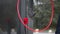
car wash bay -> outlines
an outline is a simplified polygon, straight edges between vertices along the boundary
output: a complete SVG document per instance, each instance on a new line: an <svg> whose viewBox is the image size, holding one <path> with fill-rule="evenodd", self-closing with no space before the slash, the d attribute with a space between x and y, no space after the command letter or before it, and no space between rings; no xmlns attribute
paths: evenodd
<svg viewBox="0 0 60 34"><path fill-rule="evenodd" d="M20 23L18 17L17 17L17 13L16 13L16 4L17 4L17 0L0 0L0 13L1 15L0 15L1 17L0 17L0 24L1 24L1 26L5 27L5 30L6 30L5 32L0 32L0 34L5 34L6 33L7 34L7 32L8 32L8 34L10 34L10 30L11 30L11 28L16 28L16 32L11 32L11 34L33 34L33 32L30 31L30 30L27 29L23 25L22 23ZM27 15L28 11L30 11L31 15L30 16L32 16L33 15L33 13L31 13L32 9L29 9L29 10L26 9L29 7L29 8L32 8L31 2L32 3L32 0L28 0L29 1L29 4L28 4L29 6L27 7L27 0L22 0L20 1L20 6L19 6L20 12L21 12L21 16L23 19L24 17L28 17L29 18L29 23L28 26L33 27L33 24L32 21L30 21L31 20L30 17ZM37 34L37 33L34 33L34 34ZM38 34L41 34L41 33L38 33ZM47 32L46 34L48 34ZM54 34L53 32L52 34ZM6 32L6 31L8 31ZM31 23L30 22L31 22ZM45 33L44 33L45 34ZM50 34L51 34L51 33Z"/></svg>

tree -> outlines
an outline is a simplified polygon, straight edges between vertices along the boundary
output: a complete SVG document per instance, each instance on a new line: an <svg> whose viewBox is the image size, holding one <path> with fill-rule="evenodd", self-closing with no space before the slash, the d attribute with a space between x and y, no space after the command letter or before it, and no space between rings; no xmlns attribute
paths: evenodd
<svg viewBox="0 0 60 34"><path fill-rule="evenodd" d="M43 28L48 25L49 20L51 16L51 5L49 0L44 0L46 1L42 0L38 0L38 1L37 3L37 1L36 0L37 4L37 5L34 5L33 8L34 13L36 13L34 17L33 17L35 21L34 22L34 28L39 28L39 29ZM60 10L59 6L60 8L60 4L59 0L57 2L56 0L54 1L55 5L55 13L52 24L50 28L56 28L57 21L58 17L58 13L60 13L59 10L60 12L59 8ZM41 3L43 4L38 4L38 3L39 2L43 2Z"/></svg>

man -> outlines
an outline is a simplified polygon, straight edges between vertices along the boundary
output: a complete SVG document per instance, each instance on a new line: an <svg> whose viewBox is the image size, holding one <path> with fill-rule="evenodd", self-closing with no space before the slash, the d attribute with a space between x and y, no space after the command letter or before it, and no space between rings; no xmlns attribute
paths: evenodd
<svg viewBox="0 0 60 34"><path fill-rule="evenodd" d="M60 34L60 14L59 16L57 25L55 34Z"/></svg>

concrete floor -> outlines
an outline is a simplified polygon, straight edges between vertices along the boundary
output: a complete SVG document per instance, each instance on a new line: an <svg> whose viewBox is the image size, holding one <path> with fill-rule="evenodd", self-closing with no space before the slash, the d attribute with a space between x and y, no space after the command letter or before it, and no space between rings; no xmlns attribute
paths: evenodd
<svg viewBox="0 0 60 34"><path fill-rule="evenodd" d="M34 34L56 34L54 33L47 33L41 32L43 33L35 33L37 32L33 33ZM0 32L0 34L7 34L7 32ZM16 34L16 32L11 32L11 34Z"/></svg>
<svg viewBox="0 0 60 34"><path fill-rule="evenodd" d="M44 33L32 33L35 34L56 34L54 33L46 33L42 32Z"/></svg>

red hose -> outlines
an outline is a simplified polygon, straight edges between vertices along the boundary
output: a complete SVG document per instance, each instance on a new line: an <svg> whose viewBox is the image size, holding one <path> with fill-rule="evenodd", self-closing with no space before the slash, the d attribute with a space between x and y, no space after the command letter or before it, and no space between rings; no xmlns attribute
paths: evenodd
<svg viewBox="0 0 60 34"><path fill-rule="evenodd" d="M49 28L52 23L53 18L54 14L54 1L52 0L50 0L51 4L52 12L49 23L45 28L39 30L38 32L42 32ZM31 32L35 32L35 30L34 29L29 27L25 24L24 23L23 18L22 20L21 15L19 9L20 0L18 0L17 3L17 11L19 20L27 29L33 31Z"/></svg>

